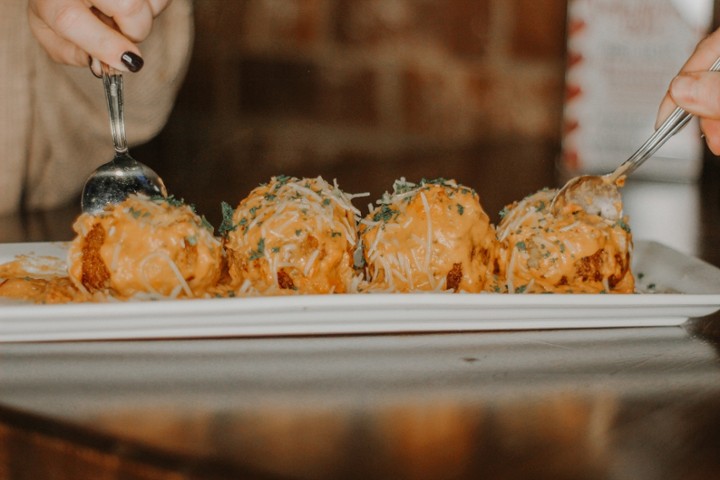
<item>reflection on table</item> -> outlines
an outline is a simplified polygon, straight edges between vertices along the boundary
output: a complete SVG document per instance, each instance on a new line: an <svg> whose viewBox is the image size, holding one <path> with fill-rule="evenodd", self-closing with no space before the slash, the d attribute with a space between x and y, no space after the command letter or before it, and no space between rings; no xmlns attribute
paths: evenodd
<svg viewBox="0 0 720 480"><path fill-rule="evenodd" d="M50 434L60 446L69 438L82 447L97 431L114 439L111 450L96 452L99 465L144 462L162 471L169 458L186 469L205 468L228 477L250 472L258 478L471 478L481 474L515 478L690 478L720 467L720 457L707 454L720 448L720 413L715 407L720 399L720 375L713 340L707 322L684 328L666 328L392 336L5 345L1 353L1 419L12 417L7 409L41 413L59 423ZM47 447L36 438L21 455L40 455ZM4 430L4 441L13 444L18 433ZM92 463L78 453L72 456L74 463ZM33 430L33 418L23 420L25 429ZM81 426L81 430L63 430L65 425Z"/></svg>

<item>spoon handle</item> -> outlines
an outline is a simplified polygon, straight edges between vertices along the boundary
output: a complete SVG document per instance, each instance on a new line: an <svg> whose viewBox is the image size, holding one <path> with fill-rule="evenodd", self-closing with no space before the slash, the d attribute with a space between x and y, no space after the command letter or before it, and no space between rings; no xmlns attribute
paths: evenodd
<svg viewBox="0 0 720 480"><path fill-rule="evenodd" d="M678 132L689 122L693 115L678 106L649 138L644 144L614 171L609 176L609 180L613 182L624 175L628 175L637 169L643 162L649 158L673 136ZM707 70L715 72L720 71L720 58Z"/></svg>
<svg viewBox="0 0 720 480"><path fill-rule="evenodd" d="M110 119L110 124L114 147L117 154L124 154L128 152L128 148L125 131L124 114L123 79L122 74L104 65L102 76L105 93Z"/></svg>

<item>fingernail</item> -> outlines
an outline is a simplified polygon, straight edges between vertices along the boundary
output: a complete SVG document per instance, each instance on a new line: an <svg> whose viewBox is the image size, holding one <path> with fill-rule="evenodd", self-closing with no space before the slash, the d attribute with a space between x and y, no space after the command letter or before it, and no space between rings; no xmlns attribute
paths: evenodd
<svg viewBox="0 0 720 480"><path fill-rule="evenodd" d="M674 78L671 85L671 92L672 96L675 101L687 101L692 100L695 81L691 76L681 74Z"/></svg>
<svg viewBox="0 0 720 480"><path fill-rule="evenodd" d="M121 56L121 60L124 65L132 72L138 72L143 67L144 63L143 59L138 55L132 52L128 51Z"/></svg>

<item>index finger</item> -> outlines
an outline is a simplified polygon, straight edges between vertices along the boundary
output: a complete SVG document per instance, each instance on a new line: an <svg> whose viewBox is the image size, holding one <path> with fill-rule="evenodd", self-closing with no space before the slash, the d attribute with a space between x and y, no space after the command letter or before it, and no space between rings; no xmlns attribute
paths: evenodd
<svg viewBox="0 0 720 480"><path fill-rule="evenodd" d="M111 18L115 22L122 34L131 40L138 43L144 40L150 33L152 27L154 15L153 9L147 0L93 0L92 2L95 8Z"/></svg>

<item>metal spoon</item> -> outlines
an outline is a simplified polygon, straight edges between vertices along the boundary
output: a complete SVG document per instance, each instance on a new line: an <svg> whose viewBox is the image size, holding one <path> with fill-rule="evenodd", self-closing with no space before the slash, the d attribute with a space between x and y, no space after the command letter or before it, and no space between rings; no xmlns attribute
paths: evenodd
<svg viewBox="0 0 720 480"><path fill-rule="evenodd" d="M584 210L590 214L600 215L611 220L616 220L622 215L621 198L618 188L623 184L626 177L633 172L688 123L693 115L678 106L649 138L645 143L613 172L603 175L584 175L573 178L560 188L553 199L551 205L552 211L556 214L560 213L567 205L574 205ZM720 71L720 58L710 67L709 71Z"/></svg>
<svg viewBox="0 0 720 480"><path fill-rule="evenodd" d="M126 199L130 194L137 193L153 196L167 196L166 188L161 178L149 167L130 157L125 133L124 118L123 79L122 74L103 65L102 70L102 77L110 119L110 123L115 152L114 158L109 162L100 166L89 177L84 186L81 199L81 205L83 213L96 214L102 212L107 205L119 203Z"/></svg>

